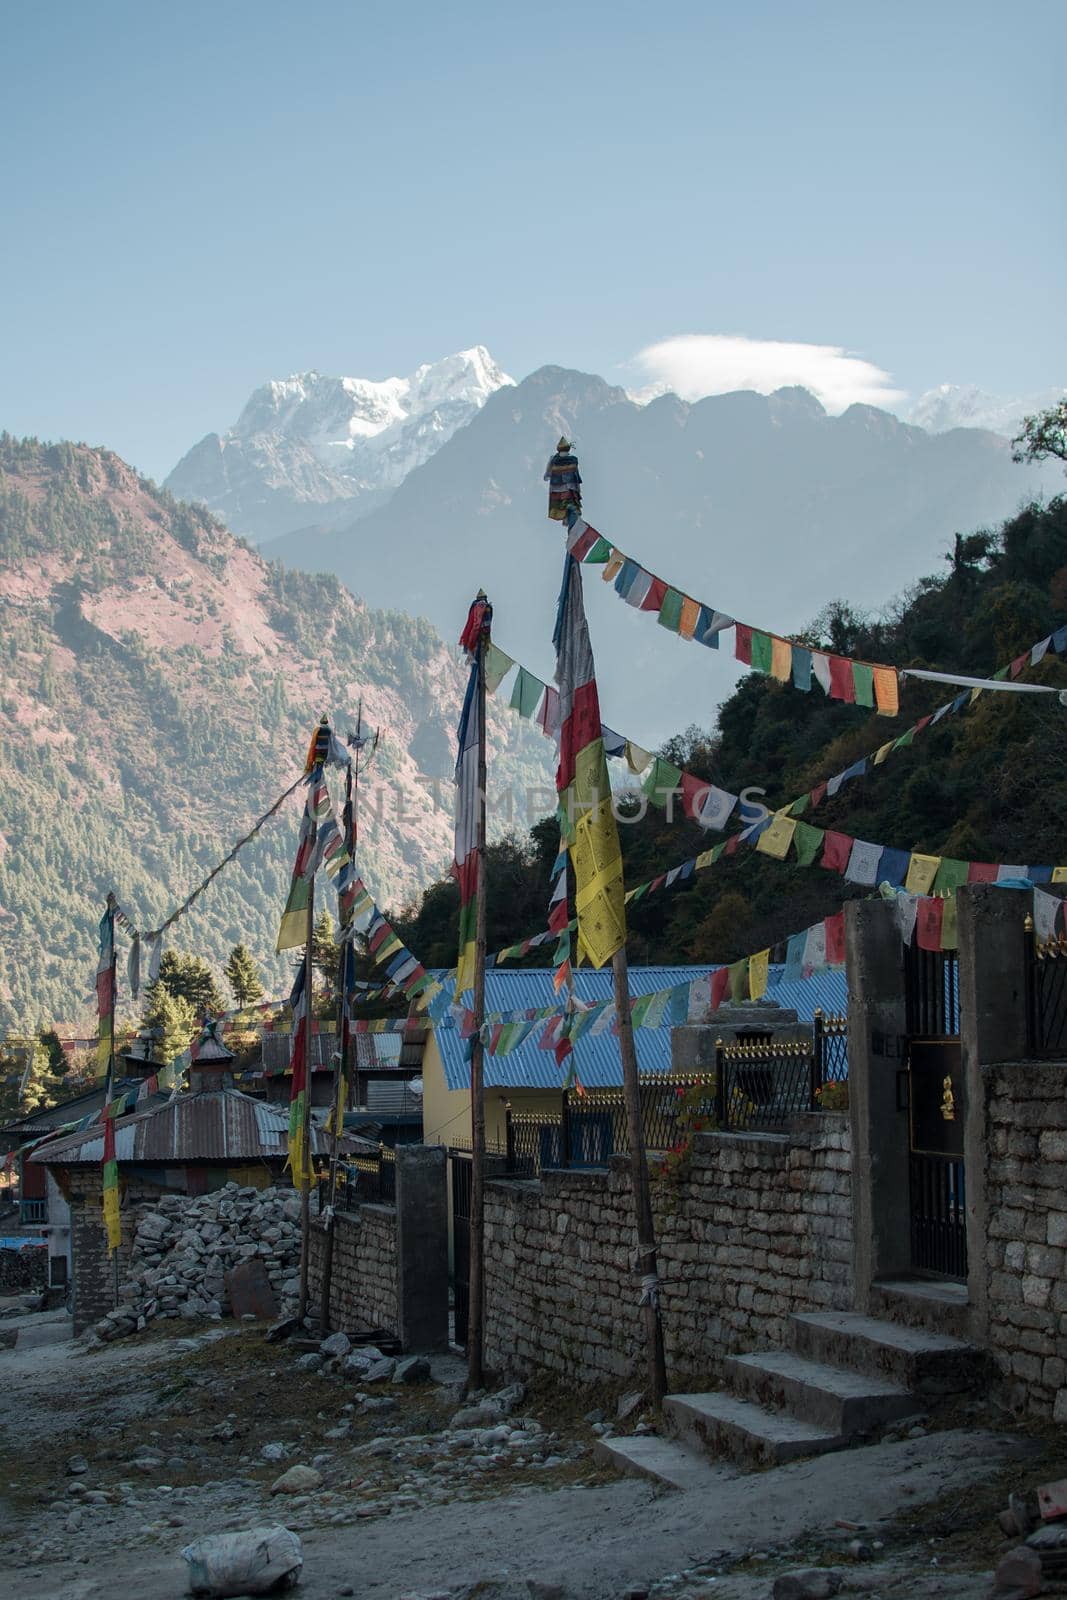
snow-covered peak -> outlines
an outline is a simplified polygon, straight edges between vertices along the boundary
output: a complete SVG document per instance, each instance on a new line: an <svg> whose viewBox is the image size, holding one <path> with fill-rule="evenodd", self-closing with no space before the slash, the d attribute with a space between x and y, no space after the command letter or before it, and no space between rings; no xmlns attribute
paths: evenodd
<svg viewBox="0 0 1067 1600"><path fill-rule="evenodd" d="M1052 389L1027 397L1007 397L991 394L973 385L960 385L945 383L924 392L911 407L907 420L931 432L937 433L963 427L986 429L1010 437L1018 433L1024 417L1052 406L1067 395L1067 389Z"/></svg>
<svg viewBox="0 0 1067 1600"><path fill-rule="evenodd" d="M235 424L222 435L210 435L184 457L166 482L180 496L202 500L238 531L261 537L317 522L350 521L378 503L474 416L494 391L514 383L481 345L418 367L410 376L379 379L326 375L314 370L268 381L253 392ZM317 507L313 518L304 507Z"/></svg>

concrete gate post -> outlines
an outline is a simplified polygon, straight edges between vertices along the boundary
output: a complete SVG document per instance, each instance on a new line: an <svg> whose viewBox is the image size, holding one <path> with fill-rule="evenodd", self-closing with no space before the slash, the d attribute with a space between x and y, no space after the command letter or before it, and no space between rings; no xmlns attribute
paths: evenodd
<svg viewBox="0 0 1067 1600"><path fill-rule="evenodd" d="M962 886L958 891L959 988L961 1053L964 1088L964 1148L970 1337L984 1340L988 1324L988 1274L987 1265L988 1217L986 1191L987 1121L984 1067L1027 1058L1025 917L1032 911L1032 891L1000 888L988 883Z"/></svg>
<svg viewBox="0 0 1067 1600"><path fill-rule="evenodd" d="M404 1352L430 1352L448 1349L449 1226L447 1188L447 1155L443 1146L398 1146L396 1179L398 1335Z"/></svg>
<svg viewBox="0 0 1067 1600"><path fill-rule="evenodd" d="M907 1112L899 1107L898 1076L905 1067L906 1019L903 947L893 905L887 901L853 901L846 906L846 957L849 999L849 1098L851 1119L855 1290L857 1310L868 1311L874 1280L906 1274L910 1267L909 1144Z"/></svg>

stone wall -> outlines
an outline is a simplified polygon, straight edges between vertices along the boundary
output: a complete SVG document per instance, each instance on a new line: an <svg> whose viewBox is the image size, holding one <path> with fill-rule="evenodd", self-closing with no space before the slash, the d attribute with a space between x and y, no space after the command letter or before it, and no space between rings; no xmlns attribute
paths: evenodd
<svg viewBox="0 0 1067 1600"><path fill-rule="evenodd" d="M1021 1062L986 1068L984 1075L986 1126L985 1195L987 1224L986 1267L986 1310L989 1346L1004 1379L1004 1398L1016 1409L1059 1422L1067 1421L1067 1071L1063 1062Z"/></svg>
<svg viewBox="0 0 1067 1600"><path fill-rule="evenodd" d="M35 1244L18 1249L0 1249L0 1292L34 1289L44 1289L48 1280L48 1252L45 1242Z"/></svg>
<svg viewBox="0 0 1067 1600"><path fill-rule="evenodd" d="M70 1198L71 1255L73 1282L73 1327L76 1335L115 1308L117 1303L116 1285L128 1277L136 1228L145 1211L158 1201L161 1191L157 1188L123 1176L121 1219L122 1241L117 1252L118 1272L116 1277L115 1258L108 1254L102 1215L101 1174L99 1166L90 1169L69 1169Z"/></svg>
<svg viewBox="0 0 1067 1600"><path fill-rule="evenodd" d="M672 1385L710 1382L725 1355L782 1340L790 1312L852 1307L852 1235L849 1131L845 1116L804 1117L790 1136L709 1134L696 1136L688 1171L680 1180L658 1180L653 1187L668 1377ZM495 1180L486 1186L486 1363L491 1369L528 1375L543 1369L574 1383L623 1380L636 1372L642 1346L637 1291L629 1257L635 1242L628 1162L616 1156L607 1171L548 1171L538 1183Z"/></svg>
<svg viewBox="0 0 1067 1600"><path fill-rule="evenodd" d="M368 1203L355 1210L336 1213L333 1224L334 1236L328 1323L331 1329L349 1332L365 1329L382 1329L394 1334L399 1333L397 1219L395 1208ZM323 1268L325 1257L325 1226L317 1221L312 1228L309 1268L309 1289L312 1305L317 1308L321 1301Z"/></svg>

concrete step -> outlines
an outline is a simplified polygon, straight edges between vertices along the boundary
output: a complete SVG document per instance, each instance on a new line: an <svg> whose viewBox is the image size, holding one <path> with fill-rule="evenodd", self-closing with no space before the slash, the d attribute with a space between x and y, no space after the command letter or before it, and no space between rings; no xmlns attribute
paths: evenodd
<svg viewBox="0 0 1067 1600"><path fill-rule="evenodd" d="M685 1448L674 1440L652 1435L598 1439L594 1446L594 1458L603 1465L613 1467L630 1475L641 1476L677 1490L706 1489L721 1481L721 1474L703 1457Z"/></svg>
<svg viewBox="0 0 1067 1600"><path fill-rule="evenodd" d="M913 1414L922 1407L908 1389L889 1380L812 1361L791 1351L777 1350L727 1358L724 1365L725 1376L739 1396L772 1410L787 1411L800 1420L834 1435L851 1436L867 1434L883 1424Z"/></svg>
<svg viewBox="0 0 1067 1600"><path fill-rule="evenodd" d="M970 1305L966 1286L958 1282L902 1278L878 1282L870 1288L868 1311L871 1315L903 1325L920 1328L966 1341L969 1331Z"/></svg>
<svg viewBox="0 0 1067 1600"><path fill-rule="evenodd" d="M753 1467L777 1465L800 1457L819 1454L844 1447L849 1441L840 1435L720 1391L705 1393L672 1395L664 1398L664 1416L671 1434L682 1444L716 1455L725 1455L742 1465Z"/></svg>
<svg viewBox="0 0 1067 1600"><path fill-rule="evenodd" d="M795 1313L789 1321L790 1339L797 1353L811 1360L885 1379L922 1396L967 1392L981 1383L987 1371L986 1357L974 1347L955 1338L876 1319L860 1313L843 1312Z"/></svg>

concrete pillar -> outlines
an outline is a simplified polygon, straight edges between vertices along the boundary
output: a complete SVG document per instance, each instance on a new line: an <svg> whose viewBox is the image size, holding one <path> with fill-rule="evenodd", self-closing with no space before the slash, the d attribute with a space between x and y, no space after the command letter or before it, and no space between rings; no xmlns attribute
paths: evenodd
<svg viewBox="0 0 1067 1600"><path fill-rule="evenodd" d="M396 1182L398 1335L405 1353L448 1349L449 1228L446 1149L440 1146L398 1146Z"/></svg>
<svg viewBox="0 0 1067 1600"><path fill-rule="evenodd" d="M984 1341L988 1327L988 1304L986 1164L988 1135L984 1070L988 1066L1025 1059L1027 1053L1025 916L1032 911L1032 891L1004 889L986 883L963 886L958 891L959 989L961 1051L964 1092L964 1151L968 1266L969 1336Z"/></svg>
<svg viewBox="0 0 1067 1600"><path fill-rule="evenodd" d="M906 1058L906 1025L903 947L893 905L884 901L853 901L846 905L846 956L849 998L849 1090L852 1148L855 1291L857 1310L869 1310L871 1285L876 1279L904 1274L910 1270L909 1145L907 1112L899 1109L898 1076L904 1070Z"/></svg>

